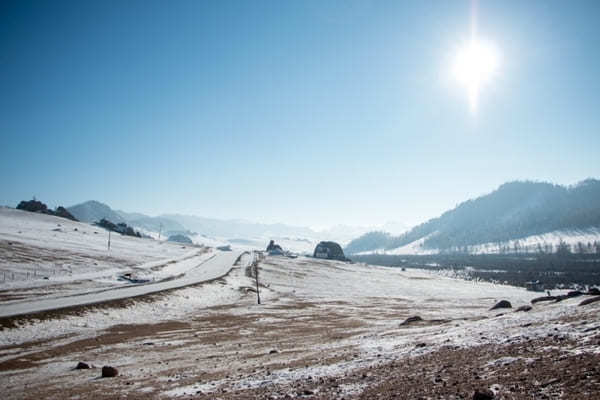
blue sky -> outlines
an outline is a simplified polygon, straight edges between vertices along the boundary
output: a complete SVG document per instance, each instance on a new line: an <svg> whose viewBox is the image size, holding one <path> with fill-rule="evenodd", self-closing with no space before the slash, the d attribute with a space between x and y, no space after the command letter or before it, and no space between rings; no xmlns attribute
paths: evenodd
<svg viewBox="0 0 600 400"><path fill-rule="evenodd" d="M36 197L56 207L96 198L118 209L155 214L171 212L321 227L337 224L371 225L393 220L416 225L469 198L487 193L508 180L527 179L571 184L589 177L600 177L600 23L600 1L484 1L478 5L478 34L499 48L500 65L494 78L482 90L477 113L470 112L464 91L449 74L453 56L470 35L470 1L213 1L135 1L121 2L3 1L0 5L0 132L2 139L0 166L0 204L15 206L19 200Z"/></svg>

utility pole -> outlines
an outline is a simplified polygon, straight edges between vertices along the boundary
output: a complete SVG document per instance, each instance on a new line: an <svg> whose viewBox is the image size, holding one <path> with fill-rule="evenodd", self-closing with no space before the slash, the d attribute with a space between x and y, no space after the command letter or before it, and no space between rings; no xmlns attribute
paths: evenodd
<svg viewBox="0 0 600 400"><path fill-rule="evenodd" d="M108 250L110 250L111 236L111 232L109 229L108 233L109 231L108 238Z"/></svg>
<svg viewBox="0 0 600 400"><path fill-rule="evenodd" d="M162 221L160 224L159 231L158 240L160 241L162 229L163 223L162 225Z"/></svg>
<svg viewBox="0 0 600 400"><path fill-rule="evenodd" d="M260 298L259 279L259 275L258 262L257 253L253 251L253 267L255 275L256 288L257 296L257 302L260 306L261 302Z"/></svg>

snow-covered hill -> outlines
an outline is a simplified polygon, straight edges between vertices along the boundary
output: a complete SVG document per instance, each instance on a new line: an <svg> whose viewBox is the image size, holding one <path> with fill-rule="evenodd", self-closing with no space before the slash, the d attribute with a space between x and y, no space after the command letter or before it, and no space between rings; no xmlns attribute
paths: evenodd
<svg viewBox="0 0 600 400"><path fill-rule="evenodd" d="M556 252L560 243L567 245L570 251L576 253L582 252L587 253L596 253L600 247L600 228L592 228L580 230L560 230L538 235L533 235L518 239L506 241L467 246L450 250L463 251L473 254L524 253L536 253L540 252L549 253ZM424 244L428 237L426 236L403 246L391 249L381 248L373 250L356 253L358 255L380 254L397 255L422 255L437 254L448 249L441 249L429 248Z"/></svg>
<svg viewBox="0 0 600 400"><path fill-rule="evenodd" d="M345 252L350 255L384 251L391 254L421 254L442 251L464 251L470 247L475 252L483 252L499 245L513 247L519 241L525 241L530 245L536 246L563 237L568 242L589 241L597 237L596 233L600 228L600 180L589 179L572 186L562 186L539 182L510 182L502 185L492 193L462 203L455 208L412 229L404 234L397 236L380 232L371 232L353 240L346 247Z"/></svg>
<svg viewBox="0 0 600 400"><path fill-rule="evenodd" d="M109 299L124 298L186 285L217 277L226 273L240 253L228 252L221 254L212 249L201 246L191 246L121 235L108 232L96 226L52 216L0 207L0 305L3 305L0 315L7 315L21 312L105 301ZM31 301L41 302L37 305L30 305Z"/></svg>

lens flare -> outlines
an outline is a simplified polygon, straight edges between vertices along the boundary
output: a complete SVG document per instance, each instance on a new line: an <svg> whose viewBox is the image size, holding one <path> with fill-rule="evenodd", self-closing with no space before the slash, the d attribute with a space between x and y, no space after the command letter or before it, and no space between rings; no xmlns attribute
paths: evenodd
<svg viewBox="0 0 600 400"><path fill-rule="evenodd" d="M499 59L497 51L491 44L478 39L473 39L459 50L456 55L452 68L452 74L457 81L466 88L471 111L476 111L478 104L478 100L481 89L485 85L494 77L499 65Z"/></svg>

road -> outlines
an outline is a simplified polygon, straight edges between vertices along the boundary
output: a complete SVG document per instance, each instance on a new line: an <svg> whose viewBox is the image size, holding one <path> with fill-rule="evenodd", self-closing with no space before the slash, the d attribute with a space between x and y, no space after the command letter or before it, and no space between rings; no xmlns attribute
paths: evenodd
<svg viewBox="0 0 600 400"><path fill-rule="evenodd" d="M185 273L182 277L172 280L111 289L98 293L89 293L72 296L38 300L31 300L0 306L0 318L29 314L78 306L95 304L145 295L205 282L224 276L231 270L235 261L243 252L238 251L220 252L213 257L201 263Z"/></svg>

